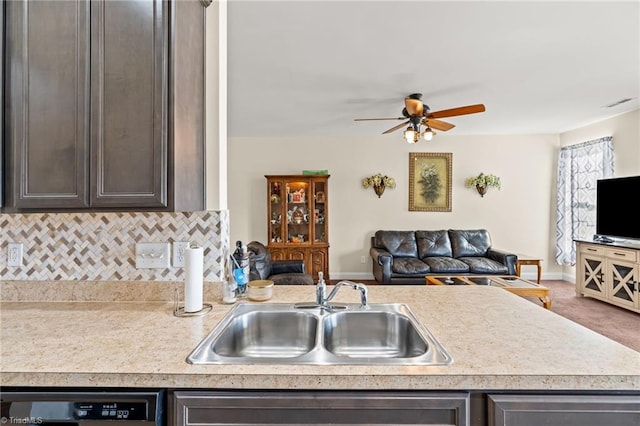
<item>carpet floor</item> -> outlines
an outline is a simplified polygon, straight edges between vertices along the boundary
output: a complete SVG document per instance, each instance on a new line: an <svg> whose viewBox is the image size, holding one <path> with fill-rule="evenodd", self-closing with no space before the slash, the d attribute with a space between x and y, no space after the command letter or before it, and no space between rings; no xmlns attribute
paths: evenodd
<svg viewBox="0 0 640 426"><path fill-rule="evenodd" d="M558 280L543 280L540 284L550 289L551 311L559 315L626 346L640 353L640 314L592 298L576 296L574 284L566 281ZM377 285L377 281L361 280L356 280L367 285ZM536 298L525 298L541 306L541 302ZM332 285L338 281L331 281Z"/></svg>
<svg viewBox="0 0 640 426"><path fill-rule="evenodd" d="M551 308L553 312L639 352L640 352L640 314L607 303L593 298L576 296L574 284L566 281L544 280L540 284L550 289ZM533 302L542 305L537 298L527 298Z"/></svg>

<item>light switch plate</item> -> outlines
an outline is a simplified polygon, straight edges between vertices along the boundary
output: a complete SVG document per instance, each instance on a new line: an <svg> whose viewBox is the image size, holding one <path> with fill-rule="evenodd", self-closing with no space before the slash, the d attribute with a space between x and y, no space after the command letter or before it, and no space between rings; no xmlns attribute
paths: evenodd
<svg viewBox="0 0 640 426"><path fill-rule="evenodd" d="M136 269L164 269L170 267L170 243L136 243Z"/></svg>

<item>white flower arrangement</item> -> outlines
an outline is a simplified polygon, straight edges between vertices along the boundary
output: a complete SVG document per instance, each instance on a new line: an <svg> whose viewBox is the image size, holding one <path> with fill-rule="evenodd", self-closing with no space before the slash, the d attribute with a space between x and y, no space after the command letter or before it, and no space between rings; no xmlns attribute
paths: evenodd
<svg viewBox="0 0 640 426"><path fill-rule="evenodd" d="M470 177L466 179L465 183L465 187L470 188L476 187L477 188L482 188L495 187L500 189L501 185L500 178L497 176L491 174L487 175L481 173L475 177Z"/></svg>
<svg viewBox="0 0 640 426"><path fill-rule="evenodd" d="M391 177L378 173L363 179L362 184L365 189L371 186L377 187L381 185L385 187L395 188L396 184L395 179Z"/></svg>

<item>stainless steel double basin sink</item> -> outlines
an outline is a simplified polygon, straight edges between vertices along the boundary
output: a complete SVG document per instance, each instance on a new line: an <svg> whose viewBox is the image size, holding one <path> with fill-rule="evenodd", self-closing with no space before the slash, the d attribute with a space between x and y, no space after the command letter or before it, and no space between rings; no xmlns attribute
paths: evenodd
<svg viewBox="0 0 640 426"><path fill-rule="evenodd" d="M243 303L234 307L211 333L202 340L187 358L187 362L194 364L295 364L328 365L444 365L452 363L451 357L424 326L418 321L406 304L372 304L367 307L356 305L341 305L332 310L313 305Z"/></svg>

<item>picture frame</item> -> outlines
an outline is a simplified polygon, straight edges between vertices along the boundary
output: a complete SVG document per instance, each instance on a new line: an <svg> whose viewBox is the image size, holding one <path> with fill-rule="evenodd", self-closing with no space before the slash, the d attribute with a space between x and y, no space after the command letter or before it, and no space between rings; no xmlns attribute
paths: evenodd
<svg viewBox="0 0 640 426"><path fill-rule="evenodd" d="M452 153L409 153L409 211L436 212L452 212Z"/></svg>
<svg viewBox="0 0 640 426"><path fill-rule="evenodd" d="M317 191L316 194L316 202L319 203L324 203L325 201L325 195L323 191Z"/></svg>

